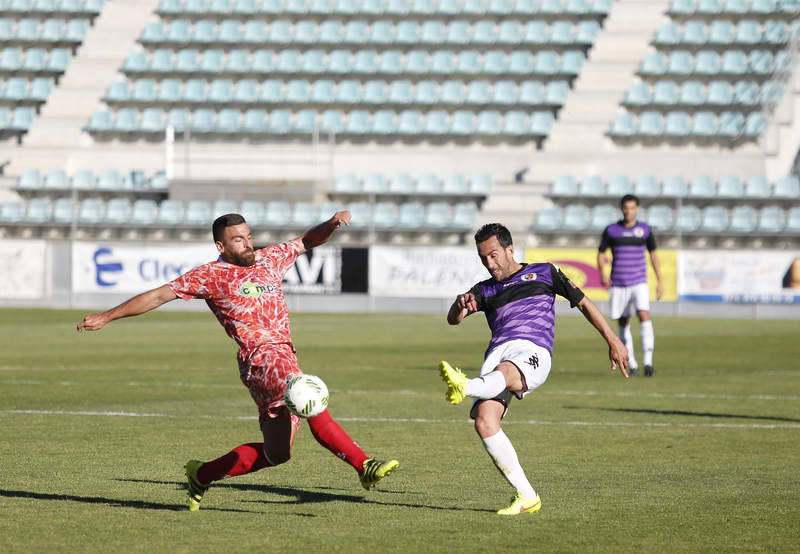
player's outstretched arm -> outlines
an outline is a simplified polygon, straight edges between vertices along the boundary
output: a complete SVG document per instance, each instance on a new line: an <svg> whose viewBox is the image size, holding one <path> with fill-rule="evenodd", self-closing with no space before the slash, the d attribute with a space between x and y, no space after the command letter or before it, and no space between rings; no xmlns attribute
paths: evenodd
<svg viewBox="0 0 800 554"><path fill-rule="evenodd" d="M302 241L305 250L307 251L328 241L332 235L342 224L350 225L351 215L349 211L344 210L335 213L330 219L317 225L309 230L297 239Z"/></svg>
<svg viewBox="0 0 800 554"><path fill-rule="evenodd" d="M609 356L612 371L618 367L624 376L627 378L628 354L627 350L622 342L609 326L605 318L599 309L589 298L585 297L576 305L586 318L598 331L606 341L609 347Z"/></svg>
<svg viewBox="0 0 800 554"><path fill-rule="evenodd" d="M162 286L140 294L129 299L117 306L100 314L87 314L81 322L77 324L77 332L87 330L92 331L100 329L110 322L117 319L141 314L154 309L178 297L174 293L167 284Z"/></svg>
<svg viewBox="0 0 800 554"><path fill-rule="evenodd" d="M477 302L474 294L469 292L467 293L458 295L456 299L449 309L447 316L447 320L450 325L456 325L460 324L466 316L473 312L477 311Z"/></svg>

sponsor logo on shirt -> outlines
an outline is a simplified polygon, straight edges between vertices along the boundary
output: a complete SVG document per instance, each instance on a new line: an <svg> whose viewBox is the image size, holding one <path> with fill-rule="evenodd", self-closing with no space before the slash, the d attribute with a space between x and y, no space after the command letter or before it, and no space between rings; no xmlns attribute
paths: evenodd
<svg viewBox="0 0 800 554"><path fill-rule="evenodd" d="M266 287L257 283L253 283L248 281L241 286L238 292L244 296L248 296L254 298L258 298L266 291L272 292L277 287L271 286Z"/></svg>

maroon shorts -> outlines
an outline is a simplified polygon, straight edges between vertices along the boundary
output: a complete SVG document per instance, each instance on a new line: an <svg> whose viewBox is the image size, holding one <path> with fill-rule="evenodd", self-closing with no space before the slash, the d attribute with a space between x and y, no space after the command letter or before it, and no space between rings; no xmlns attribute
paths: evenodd
<svg viewBox="0 0 800 554"><path fill-rule="evenodd" d="M262 425L267 420L277 418L281 410L287 410L284 395L287 381L290 375L302 374L292 344L275 344L262 347L254 351L244 360L240 359L239 363L241 379L249 391L259 410L259 421ZM297 428L300 424L300 419L295 414L291 414L292 424Z"/></svg>

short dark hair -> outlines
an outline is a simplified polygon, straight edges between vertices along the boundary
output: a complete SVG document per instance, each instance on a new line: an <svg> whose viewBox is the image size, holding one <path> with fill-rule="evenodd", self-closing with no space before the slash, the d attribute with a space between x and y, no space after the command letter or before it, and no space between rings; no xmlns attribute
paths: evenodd
<svg viewBox="0 0 800 554"><path fill-rule="evenodd" d="M506 248L513 243L510 232L504 225L497 223L491 223L483 225L474 235L476 244L484 242L493 236L496 236L498 241L502 248Z"/></svg>
<svg viewBox="0 0 800 554"><path fill-rule="evenodd" d="M640 201L638 197L638 196L631 194L627 194L622 197L620 205L622 208L626 202L633 201L635 202L638 207L640 205Z"/></svg>
<svg viewBox="0 0 800 554"><path fill-rule="evenodd" d="M227 227L246 223L244 217L239 214L233 213L220 216L212 223L212 231L214 242L221 241L224 230Z"/></svg>

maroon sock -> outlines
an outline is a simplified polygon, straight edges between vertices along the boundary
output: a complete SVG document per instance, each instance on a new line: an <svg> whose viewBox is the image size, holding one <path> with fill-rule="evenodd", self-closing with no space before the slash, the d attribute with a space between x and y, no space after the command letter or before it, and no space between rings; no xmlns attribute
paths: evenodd
<svg viewBox="0 0 800 554"><path fill-rule="evenodd" d="M358 445L333 419L326 409L323 413L308 419L309 425L312 433L316 440L335 455L348 463L359 472L362 470L364 461L369 458Z"/></svg>
<svg viewBox="0 0 800 554"><path fill-rule="evenodd" d="M253 472L272 465L266 459L263 449L264 443L249 443L238 446L228 453L212 461L206 462L199 469L197 475L198 479L202 484L206 484L223 479Z"/></svg>

